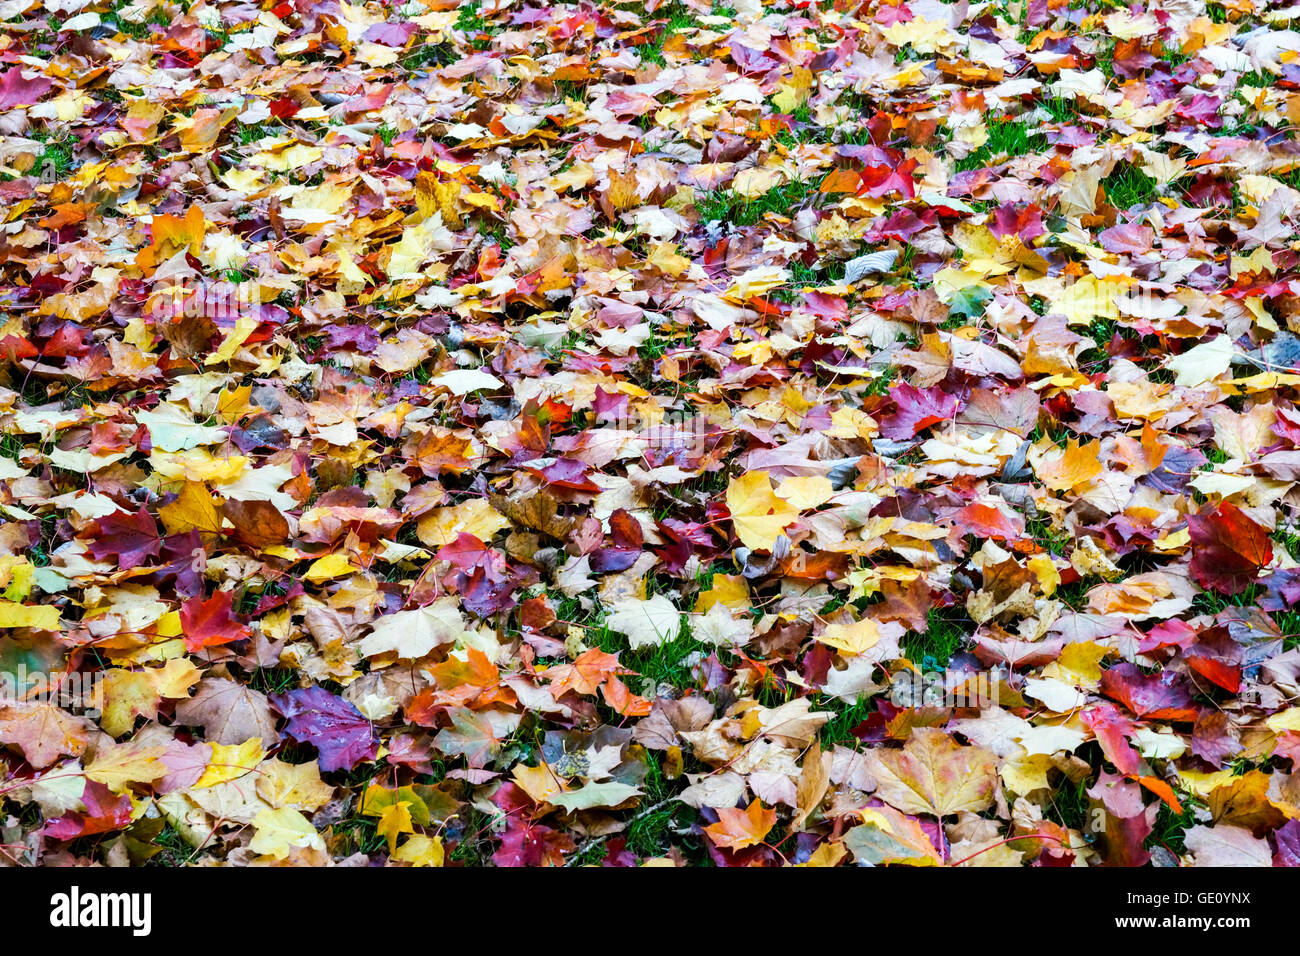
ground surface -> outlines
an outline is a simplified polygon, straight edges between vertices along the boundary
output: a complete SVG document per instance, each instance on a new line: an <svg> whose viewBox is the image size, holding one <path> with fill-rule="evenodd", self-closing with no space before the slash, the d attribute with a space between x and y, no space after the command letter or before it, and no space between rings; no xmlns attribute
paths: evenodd
<svg viewBox="0 0 1300 956"><path fill-rule="evenodd" d="M464 865L1295 864L1300 857L1300 671L1295 480L1300 472L1296 207L1300 177L1300 39L1281 4L940 3L614 4L83 3L0 0L0 162L3 166L0 600L0 854L13 863Z"/></svg>

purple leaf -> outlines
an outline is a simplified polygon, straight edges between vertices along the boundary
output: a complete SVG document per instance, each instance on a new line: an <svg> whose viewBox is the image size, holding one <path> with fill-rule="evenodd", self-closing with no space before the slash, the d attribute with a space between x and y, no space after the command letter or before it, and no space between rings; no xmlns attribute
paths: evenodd
<svg viewBox="0 0 1300 956"><path fill-rule="evenodd" d="M296 742L314 745L320 753L320 767L321 771L350 770L360 763L376 759L378 752L378 742L370 722L349 702L317 686L271 695L271 703L288 719L283 734Z"/></svg>

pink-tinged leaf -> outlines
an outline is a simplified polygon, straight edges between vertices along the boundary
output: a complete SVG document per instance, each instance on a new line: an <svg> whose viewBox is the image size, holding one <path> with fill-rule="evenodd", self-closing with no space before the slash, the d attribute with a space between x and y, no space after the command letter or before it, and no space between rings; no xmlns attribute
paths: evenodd
<svg viewBox="0 0 1300 956"><path fill-rule="evenodd" d="M51 80L40 74L39 70L25 69L15 66L0 74L0 109L9 109L37 104L52 88L53 84Z"/></svg>
<svg viewBox="0 0 1300 956"><path fill-rule="evenodd" d="M1195 721L1200 712L1192 703L1192 695L1183 677L1175 671L1166 670L1152 675L1145 675L1133 664L1124 662L1101 672L1101 690L1107 696L1122 703L1137 717L1178 721Z"/></svg>
<svg viewBox="0 0 1300 956"><path fill-rule="evenodd" d="M1138 255L1146 253L1151 249L1155 234L1151 227L1137 223L1130 223L1109 228L1100 233L1099 240L1103 248L1110 252L1121 252Z"/></svg>
<svg viewBox="0 0 1300 956"><path fill-rule="evenodd" d="M1093 731L1105 757L1122 773L1131 776L1144 774L1149 770L1140 754L1130 745L1129 738L1136 733L1136 727L1112 705L1102 704L1084 711L1081 715L1081 721Z"/></svg>
<svg viewBox="0 0 1300 956"><path fill-rule="evenodd" d="M933 425L954 418L962 405L957 397L936 387L922 389L903 383L891 388L890 395L896 406L896 411L880 420L880 432L884 437L897 440L911 438Z"/></svg>
<svg viewBox="0 0 1300 956"><path fill-rule="evenodd" d="M70 840L77 837L109 832L126 826L131 823L132 807L130 798L127 794L115 795L105 785L87 779L81 800L86 808L85 812L73 811L46 823L43 831L46 836L58 840Z"/></svg>
<svg viewBox="0 0 1300 956"><path fill-rule="evenodd" d="M493 855L493 862L499 867L526 867L559 866L564 865L564 854L573 852L577 846L571 837L554 829L513 816L509 818L500 845Z"/></svg>

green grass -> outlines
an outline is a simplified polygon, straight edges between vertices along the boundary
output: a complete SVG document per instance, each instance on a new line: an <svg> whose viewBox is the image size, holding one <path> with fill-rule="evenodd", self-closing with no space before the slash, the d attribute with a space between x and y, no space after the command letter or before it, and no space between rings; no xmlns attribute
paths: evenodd
<svg viewBox="0 0 1300 956"><path fill-rule="evenodd" d="M448 65L456 61L457 57L454 45L450 43L424 43L416 47L401 58L400 63L404 69L416 70L430 66L439 67Z"/></svg>
<svg viewBox="0 0 1300 956"><path fill-rule="evenodd" d="M1191 610L1194 615L1204 615L1213 616L1231 607L1248 607L1254 605L1260 596L1260 588L1258 584L1252 583L1244 590L1237 594L1228 596L1222 595L1214 591L1200 591L1193 599Z"/></svg>
<svg viewBox="0 0 1300 956"><path fill-rule="evenodd" d="M298 686L299 675L293 668L275 668L259 667L250 674L246 684L251 688L266 694L285 692Z"/></svg>
<svg viewBox="0 0 1300 956"><path fill-rule="evenodd" d="M480 4L476 2L459 6L457 19L454 25L455 29L465 34L472 49L477 50L484 50L490 46L492 37L498 30L497 25L482 16Z"/></svg>
<svg viewBox="0 0 1300 956"><path fill-rule="evenodd" d="M277 124L263 123L241 125L235 131L235 138L240 145L251 145L269 136L276 136L285 129Z"/></svg>
<svg viewBox="0 0 1300 956"><path fill-rule="evenodd" d="M23 442L15 435L7 433L0 437L0 456L17 461L24 447Z"/></svg>
<svg viewBox="0 0 1300 956"><path fill-rule="evenodd" d="M1054 122L1063 123L1074 121L1079 116L1075 98L1071 97L1051 96L1044 96L1039 100L1039 105L1049 116Z"/></svg>
<svg viewBox="0 0 1300 956"><path fill-rule="evenodd" d="M36 161L33 171L44 182L55 182L64 180L74 167L74 144L70 138L55 140L48 139L47 134L33 137L45 142L44 149Z"/></svg>
<svg viewBox="0 0 1300 956"><path fill-rule="evenodd" d="M377 833L378 817L366 817L354 812L354 814L334 824L333 831L335 835L346 837L344 850L347 855L358 851L368 855L377 853L387 848L387 838Z"/></svg>
<svg viewBox="0 0 1300 956"><path fill-rule="evenodd" d="M661 857L673 846L697 862L705 862L706 856L699 838L692 835L683 836L675 831L687 829L697 818L697 814L692 808L678 801L669 799L678 788L665 774L659 761L653 753L646 753L647 774L642 784L643 793L642 809L634 813L625 831L626 847L640 858Z"/></svg>
<svg viewBox="0 0 1300 956"><path fill-rule="evenodd" d="M953 655L961 648L975 627L962 607L943 608L932 608L927 614L927 629L922 633L910 632L901 640L901 646L908 659L926 672L945 669Z"/></svg>
<svg viewBox="0 0 1300 956"><path fill-rule="evenodd" d="M172 825L168 822L150 842L152 846L158 848L158 852L152 855L148 861L147 866L172 868L184 866L196 851Z"/></svg>
<svg viewBox="0 0 1300 956"><path fill-rule="evenodd" d="M730 190L720 190L709 192L696 199L696 208L702 221L719 221L740 226L757 224L770 211L790 218L802 206L818 194L814 183L797 180L774 188L750 201Z"/></svg>
<svg viewBox="0 0 1300 956"><path fill-rule="evenodd" d="M579 850L575 855L568 860L568 866L597 866L608 856L608 849L604 842L597 842Z"/></svg>
<svg viewBox="0 0 1300 956"><path fill-rule="evenodd" d="M1095 66L1098 69L1109 78L1114 78L1114 68L1113 63L1115 42L1110 42L1102 49L1097 52Z"/></svg>
<svg viewBox="0 0 1300 956"><path fill-rule="evenodd" d="M639 346L637 350L642 359L652 362L664 356L677 344L672 338L662 335L658 329L652 327L648 338Z"/></svg>
<svg viewBox="0 0 1300 956"><path fill-rule="evenodd" d="M171 16L164 7L159 7L152 10L143 22L133 22L120 16L120 10L125 7L127 3L119 3L114 10L103 17L103 22L114 27L131 39L140 40L147 38L150 34L152 25L167 26L171 23Z"/></svg>
<svg viewBox="0 0 1300 956"><path fill-rule="evenodd" d="M1089 833L1089 821L1090 799L1086 792L1089 786L1087 777L1074 782L1068 778L1063 778L1059 786L1050 792L1044 815L1067 829L1073 829L1085 834Z"/></svg>
<svg viewBox="0 0 1300 956"><path fill-rule="evenodd" d="M1300 561L1300 533L1293 529L1280 528L1273 532L1273 539L1284 548L1293 560Z"/></svg>
<svg viewBox="0 0 1300 956"><path fill-rule="evenodd" d="M468 803L465 810L467 817L464 823L452 830L451 837L455 842L449 849L446 856L447 861L465 866L483 867L491 865L491 859L494 849L491 826L494 819L502 817L502 813L489 814Z"/></svg>
<svg viewBox="0 0 1300 956"><path fill-rule="evenodd" d="M815 705L815 709L820 711L831 710L836 714L821 728L819 736L823 750L828 750L837 745L855 748L860 743L851 731L865 720L875 707L871 699L861 699L851 705L847 705L838 698L821 698Z"/></svg>
<svg viewBox="0 0 1300 956"><path fill-rule="evenodd" d="M667 64L663 54L663 47L670 38L687 29L695 29L701 26L691 10L679 2L674 2L656 13L657 20L660 14L666 16L666 21L651 41L639 48L642 63L652 63L662 67Z"/></svg>
<svg viewBox="0 0 1300 956"><path fill-rule="evenodd" d="M1283 644L1284 650L1291 650L1300 645L1300 610L1290 609L1273 612L1273 618L1278 630L1283 636Z"/></svg>
<svg viewBox="0 0 1300 956"><path fill-rule="evenodd" d="M1273 86L1273 78L1268 74L1260 70L1255 70L1240 76L1238 80L1238 86L1247 86L1261 88L1267 88Z"/></svg>
<svg viewBox="0 0 1300 956"><path fill-rule="evenodd" d="M897 366L891 365L882 369L879 375L869 381L864 390L866 395L883 396L888 394L892 384L898 377L900 370Z"/></svg>
<svg viewBox="0 0 1300 956"><path fill-rule="evenodd" d="M1047 141L1041 134L1031 133L1025 123L1009 120L988 122L988 139L982 146L956 163L956 170L960 172L990 166L1018 156L1047 149Z"/></svg>
<svg viewBox="0 0 1300 956"><path fill-rule="evenodd" d="M1111 205L1118 209L1125 210L1151 201L1156 193L1156 181L1131 164L1122 161L1102 182L1107 198Z"/></svg>
<svg viewBox="0 0 1300 956"><path fill-rule="evenodd" d="M1078 612L1084 611L1087 600L1087 593L1103 580L1098 576L1090 575L1079 580L1066 584L1059 585L1055 592L1054 597L1072 610Z"/></svg>
<svg viewBox="0 0 1300 956"><path fill-rule="evenodd" d="M1053 555L1060 556L1065 556L1073 539L1071 533L1065 528L1055 526L1050 518L1045 515L1039 514L1027 520L1026 531L1043 550Z"/></svg>
<svg viewBox="0 0 1300 956"><path fill-rule="evenodd" d="M498 224L489 229L484 231L484 235L498 246L503 257L515 244L514 240L506 233L504 224Z"/></svg>
<svg viewBox="0 0 1300 956"><path fill-rule="evenodd" d="M795 259L788 264L791 277L787 285L776 293L777 297L788 296L792 300L800 295L802 288L824 284L820 270L814 267L807 266Z"/></svg>
<svg viewBox="0 0 1300 956"><path fill-rule="evenodd" d="M621 663L640 674L643 681L656 687L667 684L679 690L695 687L696 682L691 672L691 663L688 659L697 652L706 656L713 650L712 646L701 643L690 636L688 628L683 625L681 634L675 639L654 647L649 647L634 651L627 649L625 638L610 632L600 642L601 649L610 652L618 650ZM646 687L644 691L649 692L652 688Z"/></svg>
<svg viewBox="0 0 1300 956"><path fill-rule="evenodd" d="M1193 801L1184 795L1180 795L1180 800L1185 811L1179 816L1165 802L1159 801L1157 817L1151 833L1145 843L1146 848L1163 847L1179 855L1185 852L1185 832L1195 824Z"/></svg>

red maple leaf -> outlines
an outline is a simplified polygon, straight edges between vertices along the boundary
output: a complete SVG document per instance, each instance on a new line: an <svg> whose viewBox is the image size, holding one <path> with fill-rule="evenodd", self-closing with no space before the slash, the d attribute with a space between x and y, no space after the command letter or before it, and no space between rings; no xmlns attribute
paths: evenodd
<svg viewBox="0 0 1300 956"><path fill-rule="evenodd" d="M82 798L86 811L72 811L46 823L43 832L45 836L59 840L70 840L77 837L109 832L125 826L131 822L131 801L127 795L114 795L105 785L91 780L86 780Z"/></svg>
<svg viewBox="0 0 1300 956"><path fill-rule="evenodd" d="M1190 570L1194 580L1203 587L1228 595L1235 595L1245 590L1256 579L1258 570L1269 564L1273 557L1273 548L1267 530L1253 521L1234 505L1224 501L1212 512L1189 516L1188 527L1193 548Z"/></svg>
<svg viewBox="0 0 1300 956"><path fill-rule="evenodd" d="M497 866L508 867L541 866L563 866L565 852L571 852L576 849L576 844L569 836L544 825L538 825L512 816L502 837L500 846L493 855L493 861Z"/></svg>
<svg viewBox="0 0 1300 956"><path fill-rule="evenodd" d="M880 165L867 166L860 174L860 184L857 191L858 195L867 195L873 198L878 198L893 192L898 192L910 199L915 197L915 186L912 174L919 164L916 159L907 159L896 166Z"/></svg>
<svg viewBox="0 0 1300 956"><path fill-rule="evenodd" d="M144 507L134 514L120 510L99 519L95 524L99 535L89 543L88 548L97 561L112 556L117 557L120 570L129 570L143 564L145 559L158 554L162 543L155 520Z"/></svg>
<svg viewBox="0 0 1300 956"><path fill-rule="evenodd" d="M248 638L251 634L248 628L236 621L232 613L233 591L218 591L206 601L200 596L195 596L184 603L179 611L187 652L194 653L206 647L217 646Z"/></svg>

